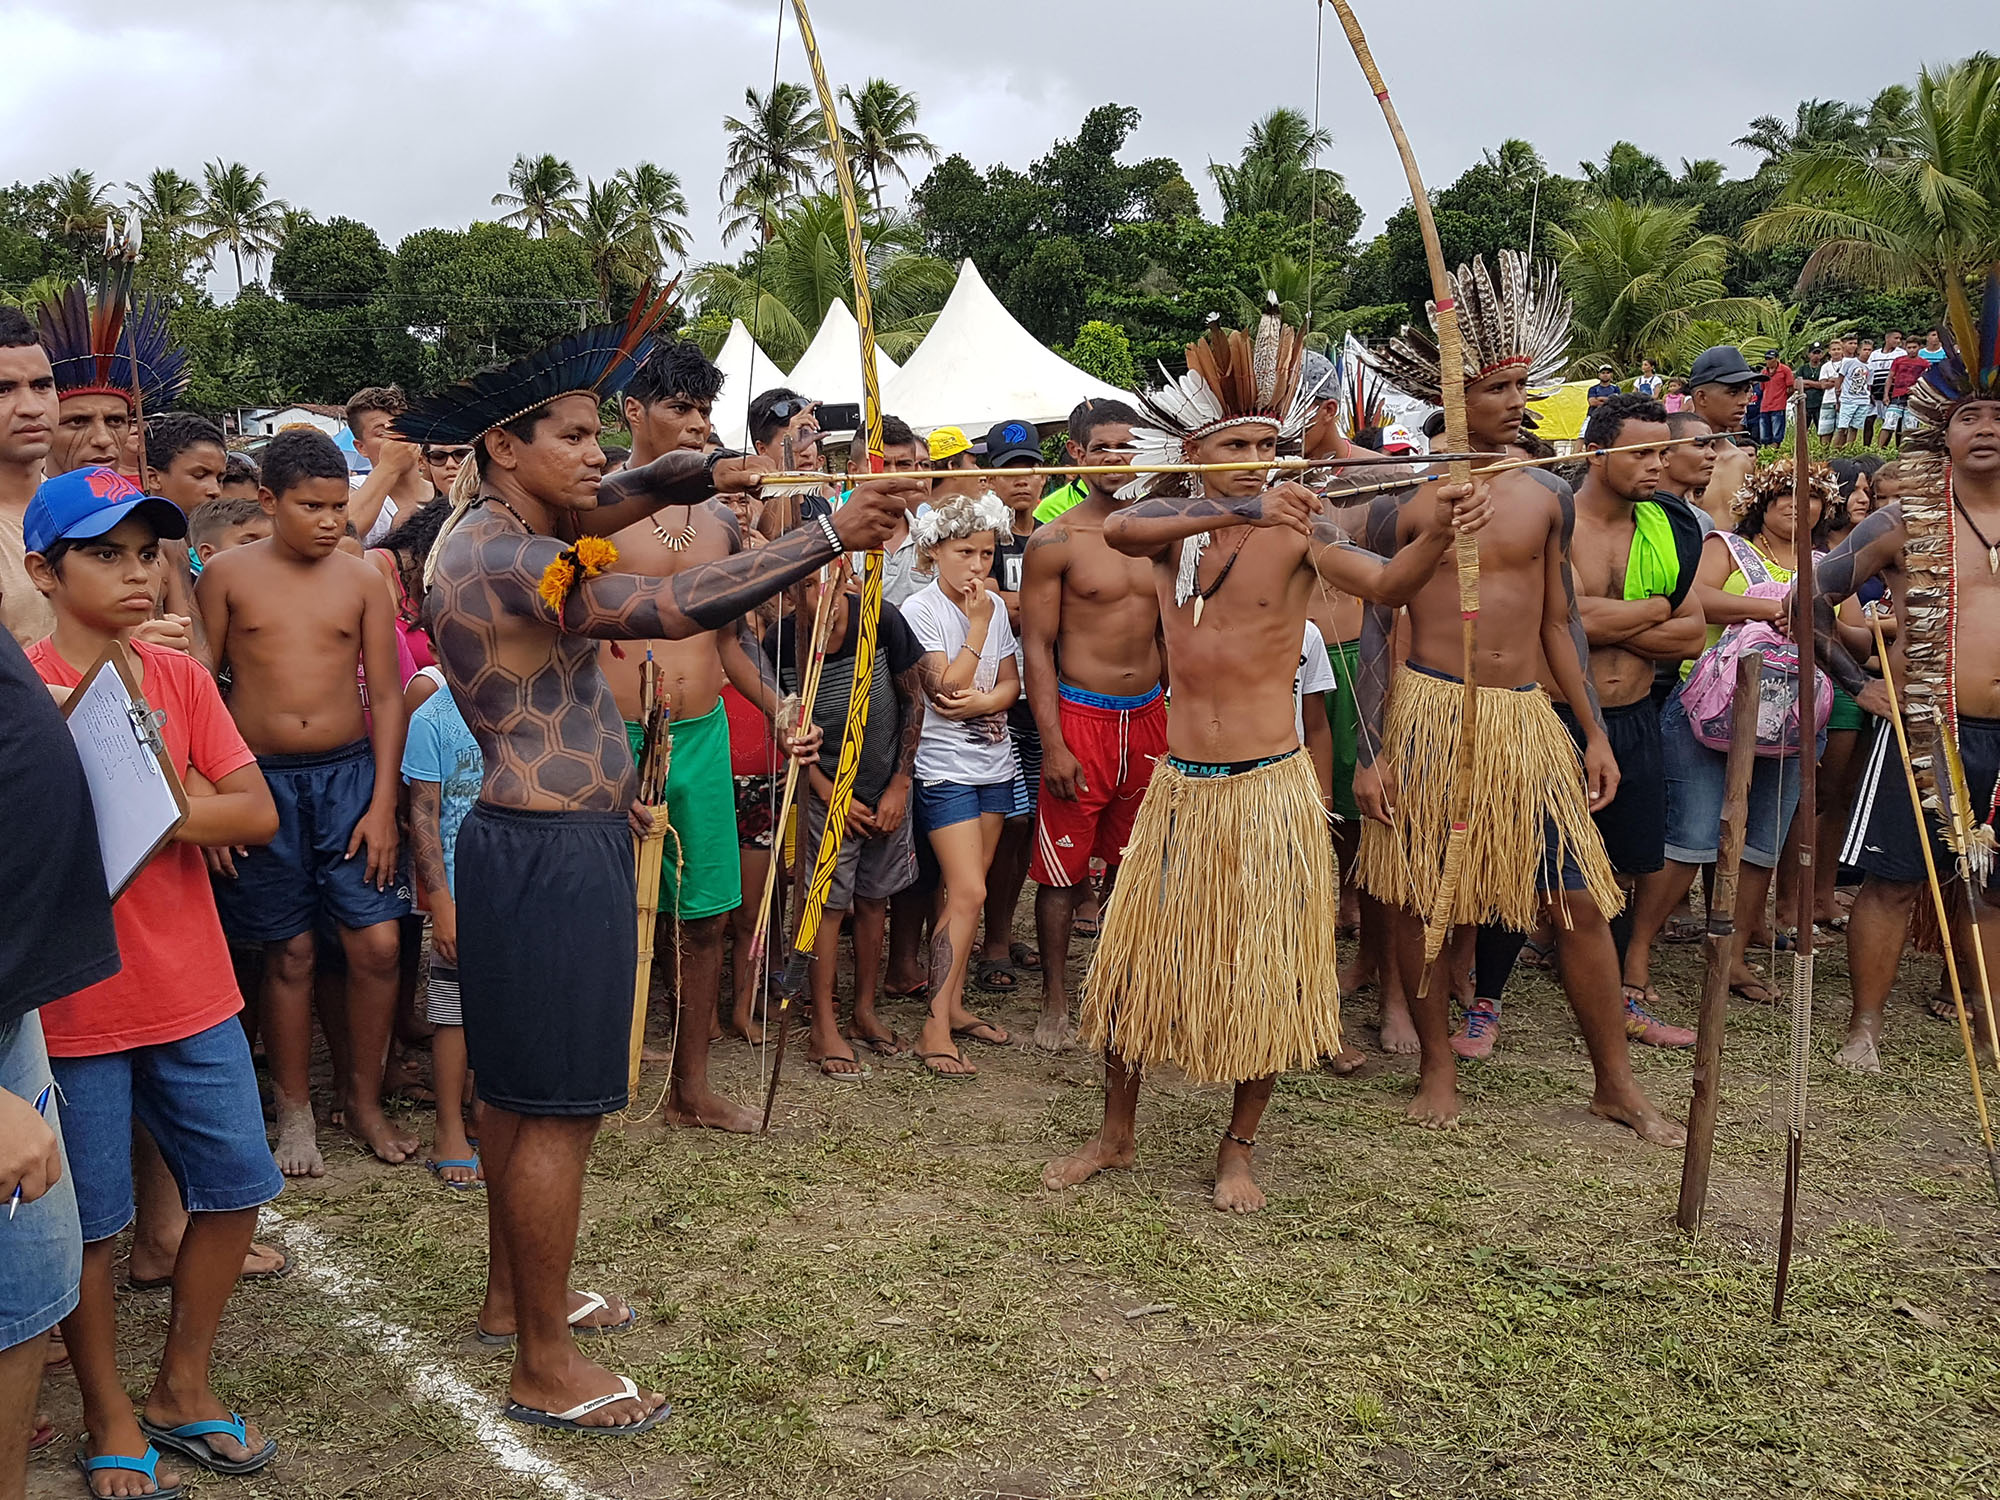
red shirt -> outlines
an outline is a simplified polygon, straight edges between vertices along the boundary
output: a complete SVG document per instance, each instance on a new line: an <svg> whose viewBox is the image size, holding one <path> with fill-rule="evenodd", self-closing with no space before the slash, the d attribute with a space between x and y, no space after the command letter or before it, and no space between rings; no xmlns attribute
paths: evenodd
<svg viewBox="0 0 2000 1500"><path fill-rule="evenodd" d="M782 769L770 723L758 708L732 685L724 684L721 693L729 729L732 776L777 775Z"/></svg>
<svg viewBox="0 0 2000 1500"><path fill-rule="evenodd" d="M1760 412L1771 413L1782 411L1786 408L1795 383L1793 370L1781 361L1774 370L1761 372L1762 392L1758 408Z"/></svg>
<svg viewBox="0 0 2000 1500"><path fill-rule="evenodd" d="M236 1014L242 1006L201 849L194 845L170 841L133 880L112 908L122 965L120 973L43 1007L40 1013L50 1054L65 1057L95 1056L177 1041L197 1034ZM191 767L213 783L256 761L234 724L211 676L190 655L136 641L132 647L143 665L143 692L152 709L165 715L161 735L169 756L183 776ZM44 683L74 688L83 678L45 638L26 652Z"/></svg>
<svg viewBox="0 0 2000 1500"><path fill-rule="evenodd" d="M1931 362L1916 353L1904 353L1891 364L1888 400L1900 402L1906 400L1914 387L1931 368Z"/></svg>

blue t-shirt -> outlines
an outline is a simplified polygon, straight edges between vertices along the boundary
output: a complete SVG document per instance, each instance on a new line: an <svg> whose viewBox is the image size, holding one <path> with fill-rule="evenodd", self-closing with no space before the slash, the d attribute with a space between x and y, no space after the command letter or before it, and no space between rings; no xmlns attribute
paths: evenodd
<svg viewBox="0 0 2000 1500"><path fill-rule="evenodd" d="M422 703L410 719L401 769L405 781L428 781L440 784L439 828L448 885L455 896L455 840L461 824L480 794L483 778L483 762L478 744L466 725L449 689L440 688Z"/></svg>

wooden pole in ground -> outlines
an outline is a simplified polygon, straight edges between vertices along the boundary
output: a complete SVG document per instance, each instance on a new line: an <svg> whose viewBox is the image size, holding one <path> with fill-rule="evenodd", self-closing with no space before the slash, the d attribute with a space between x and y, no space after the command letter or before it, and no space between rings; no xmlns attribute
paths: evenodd
<svg viewBox="0 0 2000 1500"><path fill-rule="evenodd" d="M1732 710L1731 747L1727 755L1720 841L1705 935L1706 965L1700 1008L1687 1136L1676 1222L1683 1231L1698 1232L1704 1221L1719 1101L1719 1083L1734 945L1734 912L1747 819L1748 786L1754 763L1755 720L1763 654L1751 651L1739 658Z"/></svg>

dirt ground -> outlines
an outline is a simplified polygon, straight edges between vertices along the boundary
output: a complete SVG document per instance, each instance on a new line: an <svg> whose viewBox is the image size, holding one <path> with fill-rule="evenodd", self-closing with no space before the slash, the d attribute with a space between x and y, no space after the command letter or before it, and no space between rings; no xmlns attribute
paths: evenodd
<svg viewBox="0 0 2000 1500"><path fill-rule="evenodd" d="M1934 966L1913 962L1891 1010L1883 1076L1858 1079L1832 1063L1847 1004L1840 940L1822 960L1800 1243L1784 1326L1769 1321L1782 1161L1786 1013L1744 1004L1730 1016L1710 1226L1695 1240L1672 1226L1680 1160L1587 1115L1588 1064L1550 976L1523 967L1494 1061L1466 1070L1466 1124L1444 1135L1401 1125L1414 1062L1373 1053L1360 1076L1296 1075L1281 1080L1258 1148L1269 1212L1225 1219L1208 1206L1209 1171L1227 1094L1160 1077L1144 1094L1137 1169L1055 1196L1040 1187L1040 1167L1095 1126L1098 1063L1083 1054L975 1047L977 1082L938 1083L899 1058L856 1087L808 1074L796 1036L772 1134L764 1141L614 1124L594 1152L575 1283L632 1297L643 1322L591 1352L673 1399L673 1420L638 1440L584 1440L506 1429L554 1468L548 1492L574 1496L838 1497L842 1500L1212 1496L1993 1496L2000 1488L2000 1236L1955 1030L1922 1017ZM469 1338L485 1257L483 1193L449 1192L419 1167L379 1167L328 1131L329 1176L287 1188L273 1236L325 1264L238 1293L221 1333L218 1388L285 1445L273 1467L250 1481L201 1478L200 1494L311 1500L536 1495L543 1482L503 1468L437 1375L499 1403L507 1359ZM31 1468L35 1500L83 1492L69 1460L80 1424L74 1383L52 1375L43 1402L64 1434ZM165 1297L131 1293L119 1308L134 1391L165 1331ZM1641 1082L1677 1117L1687 1108L1689 1055L1639 1051ZM717 1078L740 1099L756 1092L760 1058L736 1041L717 1045ZM1662 989L1689 998L1698 986L1698 948L1665 949ZM1039 989L1031 980L989 1012L1025 1036ZM1365 992L1348 1009L1351 1037L1372 1049L1376 1001ZM907 1038L916 1010L887 1011ZM1663 1007L1691 1025L1692 998Z"/></svg>

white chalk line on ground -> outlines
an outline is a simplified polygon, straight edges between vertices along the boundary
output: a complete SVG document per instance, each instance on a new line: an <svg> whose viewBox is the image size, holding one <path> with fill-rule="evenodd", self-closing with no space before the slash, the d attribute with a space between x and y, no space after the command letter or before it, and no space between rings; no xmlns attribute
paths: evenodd
<svg viewBox="0 0 2000 1500"><path fill-rule="evenodd" d="M323 1234L306 1223L286 1217L267 1207L262 1211L261 1222L282 1228L287 1245L299 1254L298 1270L347 1311L342 1324L402 1361L408 1373L407 1387L412 1394L442 1402L465 1421L501 1469L536 1481L561 1500L606 1500L577 1481L564 1467L522 1441L490 1395L482 1394L452 1370L426 1356L421 1339L412 1330L363 1309L362 1304L380 1292L377 1282L346 1259Z"/></svg>

